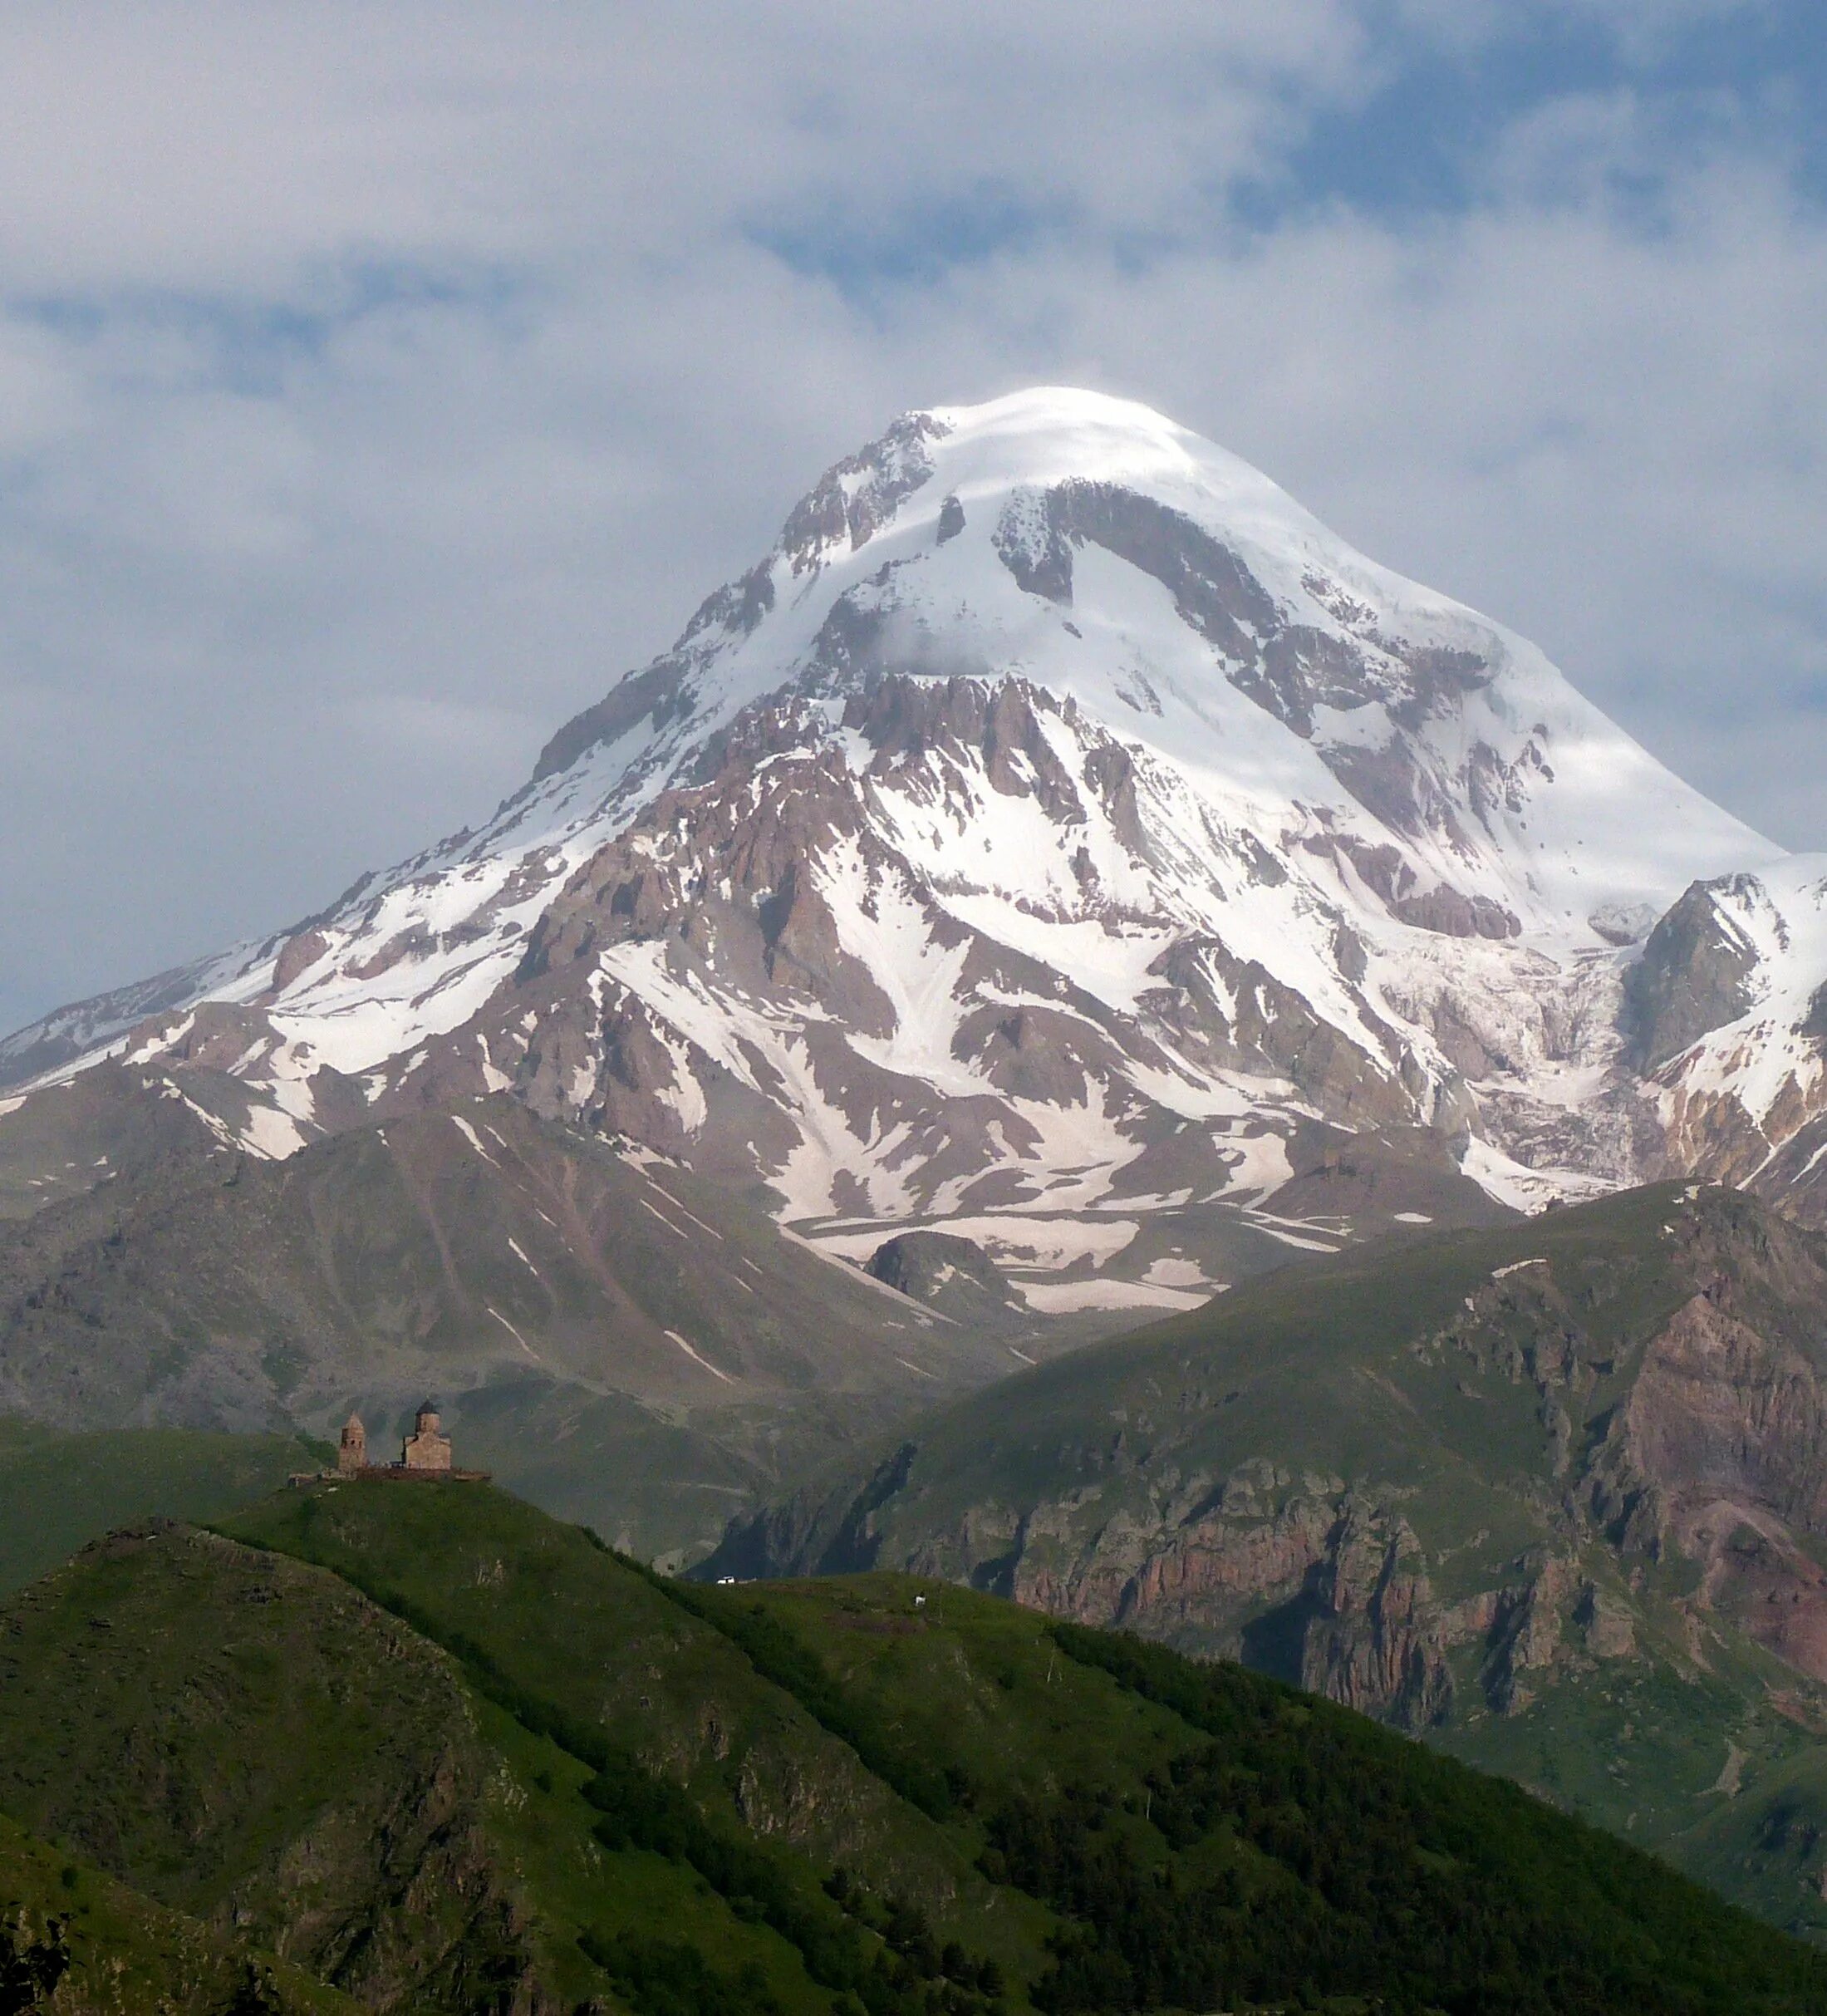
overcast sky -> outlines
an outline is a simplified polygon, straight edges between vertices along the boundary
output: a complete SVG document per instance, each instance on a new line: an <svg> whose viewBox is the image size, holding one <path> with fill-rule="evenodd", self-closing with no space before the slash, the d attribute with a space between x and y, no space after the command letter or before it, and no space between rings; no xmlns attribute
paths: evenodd
<svg viewBox="0 0 1827 2016"><path fill-rule="evenodd" d="M1521 628L1652 750L1755 824L1796 848L1827 848L1827 47L1817 0L1198 0L1198 4L621 5L59 4L0 9L0 1025L316 909L354 878L494 809L557 724L669 642L705 592L758 558L821 469L911 406L971 401L1037 380L1082 383L1142 398L1253 460L1363 549Z"/></svg>

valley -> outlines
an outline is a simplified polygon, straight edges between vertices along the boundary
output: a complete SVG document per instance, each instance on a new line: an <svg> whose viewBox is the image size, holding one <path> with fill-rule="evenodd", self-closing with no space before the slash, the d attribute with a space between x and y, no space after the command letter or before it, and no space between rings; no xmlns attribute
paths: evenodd
<svg viewBox="0 0 1827 2016"><path fill-rule="evenodd" d="M1195 1655L1235 1658L1380 1717L1646 1843L1795 1929L1827 1933L1827 1779L1824 1483L1827 1483L1827 1244L1736 1192L1680 1184L1563 1209L1512 1228L1442 1236L1267 1277L1201 1311L1067 1357L924 1419L735 1527L702 1572L769 1576L893 1568L997 1591L1053 1615L1139 1632Z"/></svg>

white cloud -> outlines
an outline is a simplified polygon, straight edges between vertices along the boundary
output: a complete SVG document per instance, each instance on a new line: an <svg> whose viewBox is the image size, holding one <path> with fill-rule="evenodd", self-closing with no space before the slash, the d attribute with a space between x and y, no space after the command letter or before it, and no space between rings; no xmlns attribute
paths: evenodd
<svg viewBox="0 0 1827 2016"><path fill-rule="evenodd" d="M1225 214L1233 177L1277 175L1316 122L1354 110L1403 56L1342 0L1148 8L1117 23L1107 7L690 9L66 7L0 17L0 62L27 116L0 129L0 1022L312 908L369 866L492 809L559 720L669 640L705 591L749 563L818 470L907 405L973 399L1033 378L1082 378L1146 397L1252 458L1365 548L1538 636L1582 685L1733 808L1795 842L1827 843L1814 789L1823 744L1800 696L1827 684L1821 471L1827 415L1812 348L1827 307L1827 234L1738 122L1683 157L1635 91L1571 94L1490 137L1472 211L1391 225L1331 201L1252 235ZM1007 224L948 263L972 205Z"/></svg>

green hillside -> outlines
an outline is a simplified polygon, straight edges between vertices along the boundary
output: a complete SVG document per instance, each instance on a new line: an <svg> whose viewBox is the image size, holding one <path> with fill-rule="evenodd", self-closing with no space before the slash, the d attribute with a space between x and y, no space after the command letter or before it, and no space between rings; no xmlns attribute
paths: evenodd
<svg viewBox="0 0 1827 2016"><path fill-rule="evenodd" d="M720 1942L764 1967L782 1999L826 2009L830 1991L867 1985L867 1955L881 1943L825 1893L823 1881L841 1865L870 1896L897 1900L921 1915L941 1949L955 1940L1017 1980L1039 1971L1049 1916L1028 1899L1001 1894L975 1869L972 1847L897 1792L790 1694L758 1673L744 1650L680 1601L675 1586L605 1551L593 1538L493 1489L422 1490L374 1483L287 1494L227 1524L226 1532L327 1566L454 1655L475 1694L553 1742L587 1773L607 1817L597 1823L620 1847L658 1849L681 1869L693 1896L705 1885L728 1919ZM639 1911L596 1926L597 1941L639 1935L646 1918Z"/></svg>
<svg viewBox="0 0 1827 2016"><path fill-rule="evenodd" d="M897 1974L914 2007L949 1973L946 2006L1004 1999L1051 2010L1229 2006L1330 1994L1397 2009L1827 2009L1827 1962L1729 1910L1648 1857L1352 1714L1230 1666L1207 1668L1101 1633L1066 1630L990 1596L885 1575L732 1591L665 1584L498 1493L375 1486L288 1494L230 1522L236 1537L319 1563L359 1586L452 1652L472 1688L587 1768L601 1840L651 1845L675 1871L694 1872L739 1923L770 1931L799 1959L772 1975L781 2001L854 1994L874 2008Z"/></svg>
<svg viewBox="0 0 1827 2016"><path fill-rule="evenodd" d="M1351 1713L1257 1674L1050 1620L990 1595L886 1573L728 1589L672 1583L490 1487L360 1482L285 1490L209 1531L163 1522L112 1535L0 1605L0 1814L52 1848L0 1846L0 1906L30 1987L62 1885L91 1905L85 1953L115 1946L150 1979L177 1947L205 1955L223 2016L333 2005L332 1989L373 2009L540 2016L1009 2016L1143 2009L1688 2015L1827 2013L1827 1960L1632 1849ZM276 1976L248 1977L241 1945L277 1954L327 1991L314 2005ZM217 2009L146 1992L119 2007Z"/></svg>
<svg viewBox="0 0 1827 2016"><path fill-rule="evenodd" d="M360 2006L292 1967L246 1949L196 1920L165 1909L27 1833L0 1817L0 2009L19 2014L38 2008L61 2016L117 2016L185 2012L187 2016L356 2016Z"/></svg>
<svg viewBox="0 0 1827 2016"><path fill-rule="evenodd" d="M226 1512L282 1486L292 1473L322 1467L330 1451L298 1438L168 1429L121 1430L66 1435L0 1417L0 1595L13 1590L62 1561L79 1546L114 1528L155 1516L201 1521Z"/></svg>
<svg viewBox="0 0 1827 2016"><path fill-rule="evenodd" d="M1240 1288L1200 1311L1063 1359L941 1410L734 1531L707 1570L750 1576L907 1568L1006 1593L1061 1617L1131 1629L1194 1654L1230 1655L1383 1719L1669 1856L1780 1925L1827 1936L1827 1245L1740 1193L1669 1183L1490 1232L1458 1232L1347 1255Z"/></svg>

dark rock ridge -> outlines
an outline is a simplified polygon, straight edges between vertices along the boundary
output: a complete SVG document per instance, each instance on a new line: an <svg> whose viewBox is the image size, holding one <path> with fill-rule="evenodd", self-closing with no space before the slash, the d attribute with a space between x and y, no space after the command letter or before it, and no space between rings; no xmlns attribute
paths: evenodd
<svg viewBox="0 0 1827 2016"><path fill-rule="evenodd" d="M1377 641L1377 650L1287 618L1239 554L1181 513L1141 492L1112 483L1073 479L1040 493L1020 492L1006 506L994 537L998 554L1024 590L1068 608L1073 599L1073 551L1088 543L1098 545L1162 584L1171 593L1179 617L1215 648L1234 684L1304 739L1314 737L1315 708L1353 710L1382 701L1400 725L1412 727L1486 681L1489 669L1476 652ZM1374 813L1409 832L1431 825L1424 780L1392 744L1383 754L1383 769L1373 769L1369 752L1348 745L1326 754L1342 781ZM1417 915L1422 928L1441 927Z"/></svg>
<svg viewBox="0 0 1827 2016"><path fill-rule="evenodd" d="M1656 924L1627 981L1621 1021L1630 1057L1636 1068L1648 1073L1671 1061L1700 1037L1739 1018L1753 1003L1751 980L1758 962L1756 950L1722 912L1716 899L1721 892L1743 892L1753 878L1731 878L1712 883L1695 883Z"/></svg>
<svg viewBox="0 0 1827 2016"><path fill-rule="evenodd" d="M989 1320L1024 1315L1021 1297L980 1245L970 1239L936 1231L914 1230L884 1242L870 1257L866 1271L896 1291L960 1320Z"/></svg>
<svg viewBox="0 0 1827 2016"><path fill-rule="evenodd" d="M208 983L211 968L223 962L206 960L173 969L142 981L58 1010L38 1022L0 1041L0 1090L60 1069L146 1022L190 1002ZM265 947L271 951L282 940L277 937Z"/></svg>

